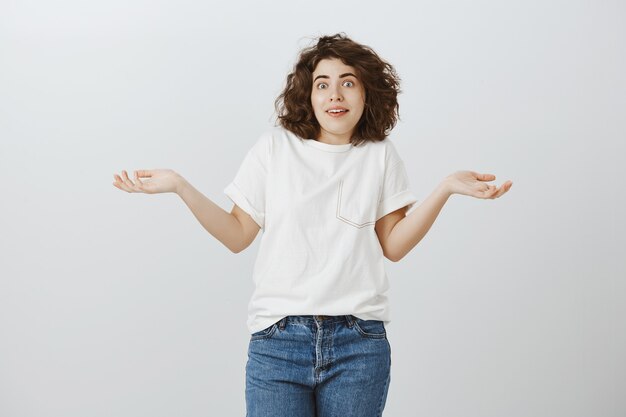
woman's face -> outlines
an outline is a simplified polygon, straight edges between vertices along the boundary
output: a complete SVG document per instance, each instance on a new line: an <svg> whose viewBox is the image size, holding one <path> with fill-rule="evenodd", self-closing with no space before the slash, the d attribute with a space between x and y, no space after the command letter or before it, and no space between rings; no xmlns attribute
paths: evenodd
<svg viewBox="0 0 626 417"><path fill-rule="evenodd" d="M365 92L360 80L356 76L356 72L352 66L345 65L340 59L334 58L330 59L324 59L319 62L313 73L313 82L311 94L311 102L315 116L321 128L320 137L316 138L328 143L337 144L349 143L353 132L364 110L365 98ZM346 110L340 113L329 113L329 109L336 107Z"/></svg>

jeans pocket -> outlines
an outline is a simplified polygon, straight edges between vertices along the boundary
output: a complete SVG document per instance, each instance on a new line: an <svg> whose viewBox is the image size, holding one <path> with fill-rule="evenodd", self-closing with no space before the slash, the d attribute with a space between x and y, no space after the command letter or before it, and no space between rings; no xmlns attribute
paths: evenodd
<svg viewBox="0 0 626 417"><path fill-rule="evenodd" d="M379 320L365 320L352 316L354 321L354 327L362 337L376 339L386 339L386 330L384 326L384 322Z"/></svg>
<svg viewBox="0 0 626 417"><path fill-rule="evenodd" d="M274 334L278 326L278 323L275 323L264 329L251 334L251 341L254 340L268 339L272 337Z"/></svg>

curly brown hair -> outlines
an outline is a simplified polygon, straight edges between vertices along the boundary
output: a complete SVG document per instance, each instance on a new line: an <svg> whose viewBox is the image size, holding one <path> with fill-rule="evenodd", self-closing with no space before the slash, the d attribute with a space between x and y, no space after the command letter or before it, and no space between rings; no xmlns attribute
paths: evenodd
<svg viewBox="0 0 626 417"><path fill-rule="evenodd" d="M400 79L393 66L382 59L368 46L357 43L341 32L331 36L319 36L317 43L302 50L292 72L288 74L285 88L275 101L275 107L277 114L277 122L283 127L302 138L317 138L322 130L315 116L311 101L312 75L318 63L323 59L338 58L346 65L354 67L357 76L364 86L366 99L364 111L352 135L351 142L355 147L366 141L382 141L387 137L399 118L399 105L397 98L400 91Z"/></svg>

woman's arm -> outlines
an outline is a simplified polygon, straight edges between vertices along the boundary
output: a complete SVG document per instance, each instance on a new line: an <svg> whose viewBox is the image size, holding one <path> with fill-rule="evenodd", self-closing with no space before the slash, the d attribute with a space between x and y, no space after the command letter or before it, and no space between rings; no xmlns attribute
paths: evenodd
<svg viewBox="0 0 626 417"><path fill-rule="evenodd" d="M402 211L399 219L381 244L384 249L387 258L394 262L396 262L403 258L426 234L429 230L451 194L447 188L444 181L414 210L406 217Z"/></svg>
<svg viewBox="0 0 626 417"><path fill-rule="evenodd" d="M483 182L496 179L494 174L481 174L471 171L459 171L447 177L442 183L441 182L429 197L424 201L409 215L400 219L385 237L382 245L388 258L396 263L416 246L427 233L450 196L454 194L461 194L484 199L494 199L499 197L509 190L512 185L511 181L505 182L500 188Z"/></svg>
<svg viewBox="0 0 626 417"><path fill-rule="evenodd" d="M233 213L229 213L217 205L201 193L175 171L168 169L156 169L152 170L139 170L134 173L134 182L129 178L127 173L124 169L121 176L114 174L115 181L113 185L122 190L129 192L153 194L172 192L179 195L205 229L234 253L238 253L247 247L252 241L260 228L252 219L244 218L245 212L234 207ZM143 181L139 178L148 178Z"/></svg>
<svg viewBox="0 0 626 417"><path fill-rule="evenodd" d="M234 214L229 213L213 202L196 189L186 180L182 177L180 177L176 192L190 209L196 218L207 231L234 253L239 253L250 244L244 240L243 226Z"/></svg>

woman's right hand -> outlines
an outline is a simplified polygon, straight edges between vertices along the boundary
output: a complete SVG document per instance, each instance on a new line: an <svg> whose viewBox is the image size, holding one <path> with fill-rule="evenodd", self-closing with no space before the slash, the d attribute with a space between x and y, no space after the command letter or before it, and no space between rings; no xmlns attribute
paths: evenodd
<svg viewBox="0 0 626 417"><path fill-rule="evenodd" d="M177 188L182 181L182 177L177 173L170 169L155 169L151 170L142 170L134 171L134 184L128 176L127 172L124 169L121 176L114 174L115 182L112 184L123 191L132 192L140 192L150 194L173 192L177 192ZM143 181L140 178L149 178Z"/></svg>

